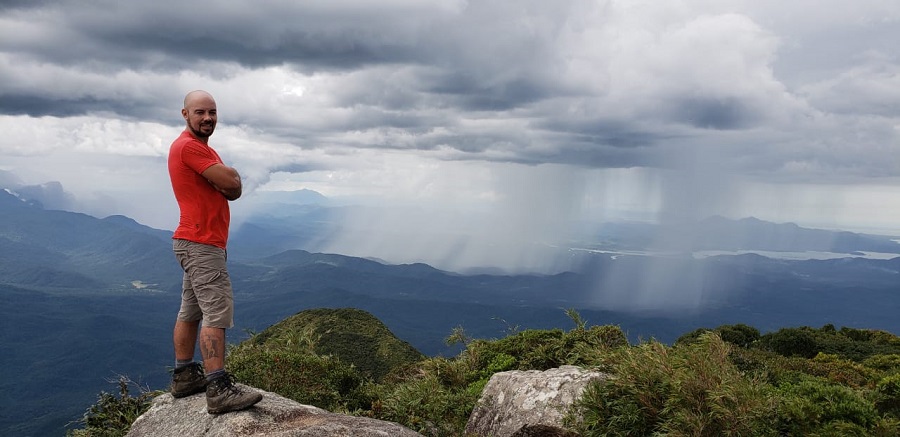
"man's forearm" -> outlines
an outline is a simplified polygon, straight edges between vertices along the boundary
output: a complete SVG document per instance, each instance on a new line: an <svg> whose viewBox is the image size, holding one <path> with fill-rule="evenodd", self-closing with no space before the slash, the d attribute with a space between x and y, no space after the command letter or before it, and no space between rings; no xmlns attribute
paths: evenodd
<svg viewBox="0 0 900 437"><path fill-rule="evenodd" d="M230 201L238 199L242 194L242 185L241 178L237 170L231 167L225 167L226 171L228 171L230 180L226 179L227 185L223 183L224 187L218 185L210 180L210 184L225 197Z"/></svg>

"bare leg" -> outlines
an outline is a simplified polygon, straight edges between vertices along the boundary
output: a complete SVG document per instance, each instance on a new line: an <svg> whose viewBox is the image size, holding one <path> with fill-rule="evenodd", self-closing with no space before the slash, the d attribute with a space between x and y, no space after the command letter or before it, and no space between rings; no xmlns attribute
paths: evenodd
<svg viewBox="0 0 900 437"><path fill-rule="evenodd" d="M173 338L176 360L193 360L197 340L200 321L190 322L180 321L176 320L173 334Z"/></svg>
<svg viewBox="0 0 900 437"><path fill-rule="evenodd" d="M204 367L207 374L215 371L224 369L225 363L225 329L203 326L200 330L200 348L204 363Z"/></svg>

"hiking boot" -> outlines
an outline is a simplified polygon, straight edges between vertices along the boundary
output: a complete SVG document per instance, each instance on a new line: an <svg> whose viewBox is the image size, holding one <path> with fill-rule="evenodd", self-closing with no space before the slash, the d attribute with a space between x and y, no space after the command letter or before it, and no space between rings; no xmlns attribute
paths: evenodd
<svg viewBox="0 0 900 437"><path fill-rule="evenodd" d="M174 398L180 398L203 392L206 388L207 384L202 366L197 363L192 363L174 371L171 387L171 393Z"/></svg>
<svg viewBox="0 0 900 437"><path fill-rule="evenodd" d="M234 377L226 372L224 375L209 382L206 390L207 400L207 410L209 414L220 414L245 409L259 402L262 398L262 394L253 392L246 391L234 385Z"/></svg>

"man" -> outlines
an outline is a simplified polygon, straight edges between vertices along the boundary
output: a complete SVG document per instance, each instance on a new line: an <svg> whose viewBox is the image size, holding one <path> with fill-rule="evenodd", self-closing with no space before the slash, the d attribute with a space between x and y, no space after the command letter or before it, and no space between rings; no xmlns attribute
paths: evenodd
<svg viewBox="0 0 900 437"><path fill-rule="evenodd" d="M176 319L173 336L176 362L171 390L172 396L179 398L206 391L208 413L217 414L248 408L261 400L262 394L244 391L235 386L233 377L225 371L225 329L233 327L233 295L231 283L226 267L226 248L230 219L229 201L237 200L243 191L240 176L234 168L226 166L218 155L207 143L217 124L216 104L212 96L204 91L192 91L185 96L182 114L187 127L172 144L168 155L168 167L174 194L180 209L180 220L173 236L173 249L177 259L184 271L181 306ZM193 361L198 334L203 367Z"/></svg>

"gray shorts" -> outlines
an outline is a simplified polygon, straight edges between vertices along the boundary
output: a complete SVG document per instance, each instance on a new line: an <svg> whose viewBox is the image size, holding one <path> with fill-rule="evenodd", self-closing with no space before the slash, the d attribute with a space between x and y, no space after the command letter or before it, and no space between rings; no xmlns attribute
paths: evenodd
<svg viewBox="0 0 900 437"><path fill-rule="evenodd" d="M179 239L174 239L173 248L176 258L184 271L181 306L177 317L179 321L193 322L202 320L203 326L226 329L233 327L233 316L234 310L232 285L226 267L226 251L218 247Z"/></svg>

